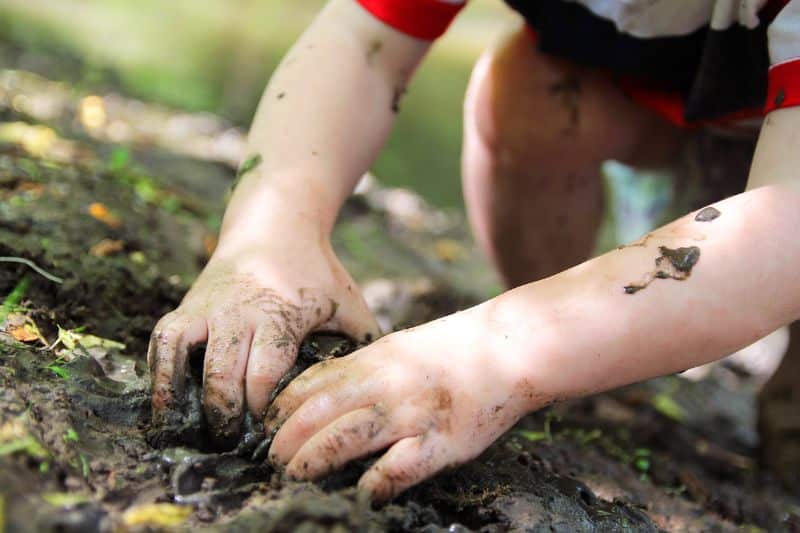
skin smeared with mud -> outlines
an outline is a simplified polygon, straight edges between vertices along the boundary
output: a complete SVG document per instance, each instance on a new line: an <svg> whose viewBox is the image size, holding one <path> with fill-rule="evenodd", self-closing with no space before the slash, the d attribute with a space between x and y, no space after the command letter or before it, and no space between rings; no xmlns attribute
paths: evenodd
<svg viewBox="0 0 800 533"><path fill-rule="evenodd" d="M159 447L171 444L196 444L210 439L215 449L231 449L238 443L246 410L241 393L244 384L231 379L231 370L236 363L236 356L246 349L253 353L265 350L293 355L298 353L305 333L331 320L338 310L338 303L314 290L300 289L296 300L290 300L274 290L263 288L251 276L232 275L216 277L217 281L208 293L210 301L188 304L190 309L183 313L197 313L213 305L215 299L228 300L231 293L242 294L235 305L228 306L211 327L226 333L212 337L203 356L203 388L198 377L189 370L198 357L189 357L189 347L178 341L169 326L154 329L149 351L151 373L153 380L153 427L150 432L150 443ZM255 317L264 327L259 334L247 335L244 324ZM309 365L302 358L295 362L286 361L286 366L297 365L287 375L293 376ZM300 349L301 356L309 351ZM279 388L287 382L285 377ZM348 349L341 349L343 355Z"/></svg>
<svg viewBox="0 0 800 533"><path fill-rule="evenodd" d="M717 209L711 206L709 206L699 211L695 217L694 221L703 222L709 222L714 220L720 216L721 212Z"/></svg>
<svg viewBox="0 0 800 533"><path fill-rule="evenodd" d="M405 85L397 85L393 91L392 99L390 108L392 113L396 114L400 112L401 104L402 100L406 93L407 89Z"/></svg>
<svg viewBox="0 0 800 533"><path fill-rule="evenodd" d="M366 54L366 58L367 64L372 65L377 55L379 54L383 47L383 43L379 40L375 40L369 43L369 47Z"/></svg>
<svg viewBox="0 0 800 533"><path fill-rule="evenodd" d="M202 389L196 375L189 372L186 376L186 381L183 394L179 400L154 416L153 425L148 432L148 440L155 448L165 448L171 446L189 446L203 450L231 449L231 442L235 442L234 454L241 457L247 457L255 461L262 461L271 441L265 433L261 418L256 418L250 411L246 412L236 433L215 434L203 409ZM295 364L281 380L272 394L270 401L295 377L314 364L349 354L357 348L358 344L346 337L330 333L313 333L301 343ZM282 337L276 337L276 342L288 342Z"/></svg>
<svg viewBox="0 0 800 533"><path fill-rule="evenodd" d="M691 274L692 270L699 260L701 252L700 248L695 246L672 249L665 246L659 246L660 255L655 261L656 268L652 271L646 274L643 281L636 283L632 283L624 287L625 294L634 294L647 287L656 279L671 279L679 281L685 281Z"/></svg>
<svg viewBox="0 0 800 533"><path fill-rule="evenodd" d="M301 344L296 361L292 369L283 376L270 396L269 404L272 405L273 400L285 389L287 385L309 367L322 362L345 356L362 346L350 339L341 335L322 333L317 333L312 335ZM256 461L264 460L277 430L272 430L267 434L262 423L260 429L262 437L253 451L252 459ZM276 416L276 410L271 406L264 417L267 422Z"/></svg>

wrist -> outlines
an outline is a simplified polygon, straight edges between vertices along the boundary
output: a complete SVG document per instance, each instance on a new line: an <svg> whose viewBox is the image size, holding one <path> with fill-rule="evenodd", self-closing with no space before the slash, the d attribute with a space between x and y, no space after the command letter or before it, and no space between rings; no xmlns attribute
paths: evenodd
<svg viewBox="0 0 800 533"><path fill-rule="evenodd" d="M220 233L219 248L259 245L272 241L301 241L306 244L328 242L332 225L327 219L334 217L324 215L326 211L314 200L305 195L283 190L273 186L250 187L243 184L236 191L226 209Z"/></svg>
<svg viewBox="0 0 800 533"><path fill-rule="evenodd" d="M559 340L559 323L551 305L538 292L533 284L522 288L507 292L479 306L488 332L486 349L492 360L497 362L523 414L537 410L555 401L565 399L571 394L558 384L562 381L553 377L565 373Z"/></svg>

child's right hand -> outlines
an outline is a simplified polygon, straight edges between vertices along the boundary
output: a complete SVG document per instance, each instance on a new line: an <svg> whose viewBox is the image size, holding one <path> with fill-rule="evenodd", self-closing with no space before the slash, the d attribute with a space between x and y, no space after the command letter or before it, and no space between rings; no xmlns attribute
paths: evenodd
<svg viewBox="0 0 800 533"><path fill-rule="evenodd" d="M300 341L314 329L338 330L361 341L380 332L357 288L332 251L328 236L342 204L374 161L393 124L400 95L431 42L394 30L353 0L330 0L274 73L251 126L246 154L259 157L255 165L248 165L226 211L218 249L179 307L160 320L153 333L148 356L153 382L154 423L159 424L183 404L189 347L207 341L202 402L214 436L226 441L236 434L245 404L259 419L278 380L293 366Z"/></svg>
<svg viewBox="0 0 800 533"><path fill-rule="evenodd" d="M203 376L203 406L213 437L220 441L228 441L237 435L245 406L258 418L262 420L271 393L280 379L294 364L300 343L307 334L318 329L341 331L359 341L377 338L379 330L356 285L334 254L328 240L295 225L292 232L275 232L256 245L229 238L222 243L178 308L161 318L152 334L148 355L153 383L152 402L155 420L169 408L179 404L185 389L189 347L207 342Z"/></svg>

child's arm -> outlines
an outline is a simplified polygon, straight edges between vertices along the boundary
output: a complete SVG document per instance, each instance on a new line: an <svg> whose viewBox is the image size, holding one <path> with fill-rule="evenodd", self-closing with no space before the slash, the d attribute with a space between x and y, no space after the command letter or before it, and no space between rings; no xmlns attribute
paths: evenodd
<svg viewBox="0 0 800 533"><path fill-rule="evenodd" d="M243 177L227 210L221 238L225 239L235 231L239 242L245 233L255 244L262 241L265 228L274 221L267 207L289 212L290 217L299 217L326 235L330 232L339 209L362 175L368 170L384 143L394 122L401 96L414 70L430 46L430 42L410 37L386 26L353 0L332 0L285 57L265 90L249 134L248 153L261 155L261 164Z"/></svg>
<svg viewBox="0 0 800 533"><path fill-rule="evenodd" d="M353 0L332 0L286 56L264 93L249 136L247 160L225 215L218 249L177 310L162 318L154 331L148 356L153 377L154 423L170 423L172 409L182 405L189 346L206 342L203 401L215 437L228 441L236 435L245 404L259 417L275 384L294 363L299 342L310 331L320 328L341 330L359 340L380 334L357 288L332 251L328 237L340 206L375 158L393 123L399 95L431 43L399 32L387 26Z"/></svg>
<svg viewBox="0 0 800 533"><path fill-rule="evenodd" d="M353 458L391 446L388 452L361 478L360 486L380 499L386 499L442 469L473 458L526 413L554 401L600 391L659 375L675 372L717 359L800 317L800 150L800 108L771 112L763 128L750 179L752 190L713 205L716 210L693 213L656 231L639 243L616 250L542 281L526 285L466 311L408 331L396 333L340 361L313 367L289 386L275 401L275 415L269 427L281 426L270 452L271 461L287 465L288 474L302 478L319 476Z"/></svg>

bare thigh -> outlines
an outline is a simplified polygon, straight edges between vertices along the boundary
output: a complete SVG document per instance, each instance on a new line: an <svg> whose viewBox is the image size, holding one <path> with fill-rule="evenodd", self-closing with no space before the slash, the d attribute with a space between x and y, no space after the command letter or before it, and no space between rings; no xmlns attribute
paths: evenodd
<svg viewBox="0 0 800 533"><path fill-rule="evenodd" d="M604 210L600 166L604 160L614 159L632 164L660 164L678 154L687 135L657 116L631 102L606 73L537 52L532 34L522 27L511 32L481 57L473 73L465 104L465 127L463 161L463 186L470 219L476 238L508 286L514 286L546 277L588 258L594 247L595 235Z"/></svg>

